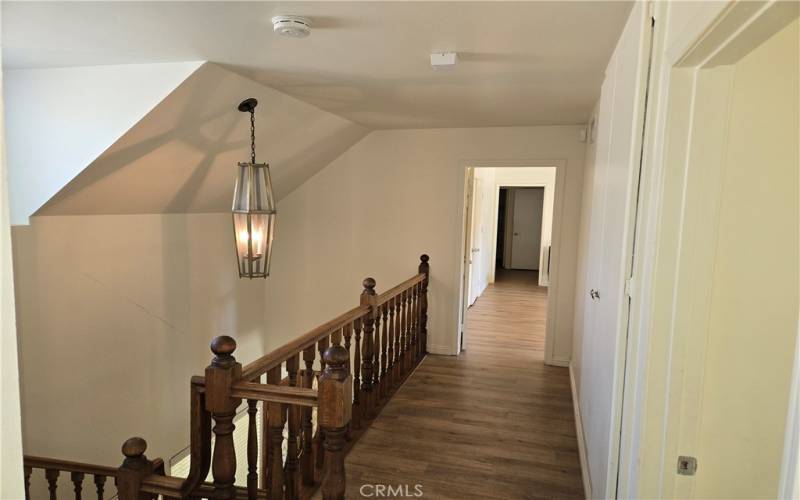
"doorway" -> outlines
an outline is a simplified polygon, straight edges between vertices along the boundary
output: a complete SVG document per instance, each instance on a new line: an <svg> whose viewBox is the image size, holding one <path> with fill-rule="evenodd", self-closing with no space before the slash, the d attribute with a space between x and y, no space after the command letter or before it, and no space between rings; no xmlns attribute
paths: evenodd
<svg viewBox="0 0 800 500"><path fill-rule="evenodd" d="M654 161L663 168L655 232L659 257L641 263L641 272L651 281L652 311L642 306L650 345L648 364L662 368L653 371L647 386L670 388L664 391L651 391L634 406L631 422L656 405L664 410L647 414L650 431L642 435L640 460L625 459L638 469L662 471L651 479L633 476L641 496L664 498L797 498L797 487L797 430L798 332L800 220L798 162L800 62L798 4L777 2L758 6L737 4L714 19L704 36L686 42L686 50L665 61L669 98L664 120L666 129L654 143L664 152Z"/></svg>
<svg viewBox="0 0 800 500"><path fill-rule="evenodd" d="M548 290L553 260L550 256L553 234L557 182L556 167L542 167L512 168L468 167L465 182L465 217L464 264L461 318L461 349L467 348L465 325L471 308L487 291L492 291L502 282L526 288L514 292L534 294L541 303L536 307L548 312L542 323L530 326L531 335L539 335L544 353L549 352L547 339L555 323L550 316L551 307Z"/></svg>
<svg viewBox="0 0 800 500"><path fill-rule="evenodd" d="M497 246L502 248L501 268L509 270L519 270L536 271L537 275L540 269L542 245L542 234L544 211L544 187L500 187L500 199L503 200L502 210L498 210L498 227Z"/></svg>

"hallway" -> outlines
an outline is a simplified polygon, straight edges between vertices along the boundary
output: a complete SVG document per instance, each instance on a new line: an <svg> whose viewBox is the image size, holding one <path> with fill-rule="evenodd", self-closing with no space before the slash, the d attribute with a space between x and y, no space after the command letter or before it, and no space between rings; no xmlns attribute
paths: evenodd
<svg viewBox="0 0 800 500"><path fill-rule="evenodd" d="M567 368L543 366L547 290L536 285L535 273L520 271L498 272L498 283L489 286L468 312L464 352L458 357L429 355L392 399L347 457L347 498L379 497L374 485L408 488L407 496L415 496L415 485L421 485L422 498L461 500L483 498L499 499L580 498L583 494L568 374ZM402 495L384 495L389 498L398 498Z"/></svg>

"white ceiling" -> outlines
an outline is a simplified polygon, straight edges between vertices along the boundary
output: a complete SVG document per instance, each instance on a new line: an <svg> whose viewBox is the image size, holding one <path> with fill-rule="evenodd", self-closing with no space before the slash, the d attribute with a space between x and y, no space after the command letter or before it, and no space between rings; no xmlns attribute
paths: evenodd
<svg viewBox="0 0 800 500"><path fill-rule="evenodd" d="M2 2L3 64L9 68L49 67L208 60L365 126L375 128L515 126L585 122L598 95L604 69L631 7L627 2L93 2ZM285 13L308 15L316 25L312 35L305 39L281 38L271 32L270 16ZM429 66L430 51L454 50L460 53L460 61L453 71L435 72Z"/></svg>

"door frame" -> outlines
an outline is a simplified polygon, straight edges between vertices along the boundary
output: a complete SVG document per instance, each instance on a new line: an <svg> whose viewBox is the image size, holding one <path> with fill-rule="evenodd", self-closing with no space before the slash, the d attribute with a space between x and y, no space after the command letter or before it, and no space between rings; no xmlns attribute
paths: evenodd
<svg viewBox="0 0 800 500"><path fill-rule="evenodd" d="M497 253L497 248L496 243L499 236L499 228L497 219L499 210L499 204L501 189L506 188L536 188L540 187L544 189L543 203L544 204L550 189L555 189L555 186L552 187L545 183L501 182L503 183L495 182L493 201L494 205L493 210L494 217L492 231L493 236L492 241L495 243L492 248L492 262L496 263ZM489 282L494 283L496 276L496 264L490 269ZM540 275L539 286L549 286L549 282L547 285L542 285L541 273L542 269L542 253L540 247L539 264L540 268L539 271ZM545 214L544 205L541 218L544 220ZM544 224L540 236L542 242L542 235L544 231ZM552 224L551 226L551 248L552 246ZM556 172L556 184L558 181L558 172ZM554 214L550 214L552 219ZM555 205L553 211L555 213Z"/></svg>
<svg viewBox="0 0 800 500"><path fill-rule="evenodd" d="M563 159L478 159L462 161L459 173L462 192L461 208L462 217L461 230L455 244L457 249L456 254L462 256L458 272L461 280L457 310L455 312L457 316L456 345L461 350L463 331L466 309L463 305L465 301L465 287L464 282L466 271L465 261L467 221L470 209L467 191L469 190L468 169L486 168L556 167L556 178L552 219L550 281L548 296L544 359L546 365L569 367L570 358L555 357L558 295L560 275L559 270L563 212L567 161ZM493 224L493 233L496 239L496 219ZM493 257L496 258L496 245L493 245ZM492 212L496 217L497 206L495 205Z"/></svg>
<svg viewBox="0 0 800 500"><path fill-rule="evenodd" d="M764 40L780 22L779 9L798 9L794 2L767 1L758 3L738 2L703 2L682 8L682 30L666 35L673 2L654 2L652 16L656 18L650 94L655 97L648 117L644 141L640 212L641 225L635 239L636 251L633 264L633 280L628 284L631 300L629 343L625 373L617 484L617 498L657 497L664 498L687 496L687 489L676 484L677 434L680 426L693 424L677 421L686 388L698 382L698 373L684 373L688 365L684 353L696 359L705 344L702 340L683 338L675 314L679 307L678 270L700 262L680 252L690 242L699 240L689 228L698 221L683 220L684 208L687 201L685 180L693 134L691 112L695 104L694 90L700 68L730 59L738 51L745 50L741 40ZM675 271L672 277L659 276L656 269L657 259L670 262ZM654 300L657 295L669 298L670 303L656 308ZM718 185L718 173L708 172L712 178L705 185ZM784 457L784 472L796 473ZM787 449L792 445L791 437L787 427ZM782 476L782 486L795 480ZM702 224L715 224L713 216ZM670 172L684 180L667 177ZM718 193L708 193L713 199Z"/></svg>

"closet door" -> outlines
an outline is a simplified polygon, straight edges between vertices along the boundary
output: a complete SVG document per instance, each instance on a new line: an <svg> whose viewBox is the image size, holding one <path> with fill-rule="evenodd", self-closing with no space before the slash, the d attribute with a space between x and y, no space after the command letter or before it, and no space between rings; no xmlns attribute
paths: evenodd
<svg viewBox="0 0 800 500"><path fill-rule="evenodd" d="M640 150L647 69L649 63L650 19L647 13L647 4L636 2L607 69L598 112L598 124L586 288L585 295L584 345L582 349L581 387L580 400L593 495L598 498L614 498L618 457L622 375L629 301L624 289L632 247L633 210L637 197Z"/></svg>
<svg viewBox="0 0 800 500"><path fill-rule="evenodd" d="M607 468L608 434L608 389L600 383L605 379L604 374L607 362L605 336L601 334L598 324L598 311L601 299L595 297L602 272L605 239L603 235L609 147L613 124L612 119L614 88L614 69L617 58L612 56L602 88L596 125L596 149L591 202L591 210L584 299L583 345L581 352L580 391L579 395L590 476L592 481L592 490L597 496L602 496Z"/></svg>

